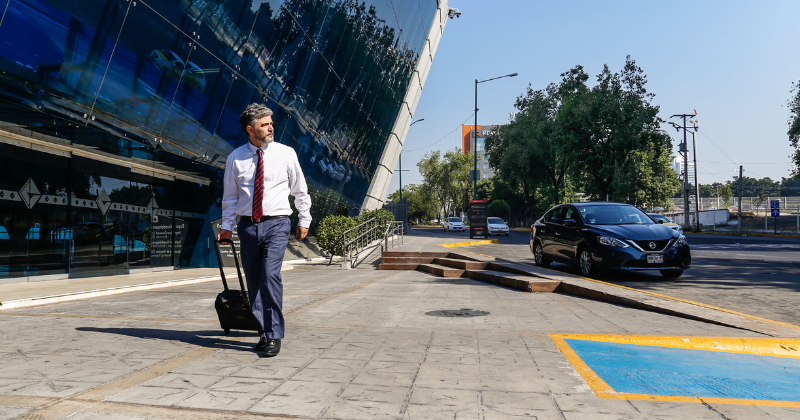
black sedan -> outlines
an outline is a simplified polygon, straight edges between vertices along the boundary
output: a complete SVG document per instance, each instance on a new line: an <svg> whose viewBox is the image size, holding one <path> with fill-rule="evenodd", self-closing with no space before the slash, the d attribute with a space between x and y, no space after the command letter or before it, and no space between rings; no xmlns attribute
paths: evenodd
<svg viewBox="0 0 800 420"><path fill-rule="evenodd" d="M619 203L599 202L560 204L551 209L531 227L530 246L537 266L546 267L553 261L577 265L582 275L592 277L599 268L637 271L658 270L664 277L677 278L691 265L690 248L684 235L654 221L635 206Z"/></svg>

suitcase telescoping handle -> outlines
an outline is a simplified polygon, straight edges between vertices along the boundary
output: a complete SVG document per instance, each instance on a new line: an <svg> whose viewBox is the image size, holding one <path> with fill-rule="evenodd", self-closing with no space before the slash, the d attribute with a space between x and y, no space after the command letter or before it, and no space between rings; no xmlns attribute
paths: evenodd
<svg viewBox="0 0 800 420"><path fill-rule="evenodd" d="M222 239L220 240L215 240L215 247L218 260L218 263L223 285L229 301L231 301L230 293L223 267L222 259L219 245L230 245L232 249L238 277L241 288L244 304L247 309L251 311L247 290L243 279L238 256L234 242L230 239Z"/></svg>

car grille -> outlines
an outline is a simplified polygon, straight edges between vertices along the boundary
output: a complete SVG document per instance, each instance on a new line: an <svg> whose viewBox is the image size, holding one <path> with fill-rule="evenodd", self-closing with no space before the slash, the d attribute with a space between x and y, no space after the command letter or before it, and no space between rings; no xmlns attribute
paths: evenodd
<svg viewBox="0 0 800 420"><path fill-rule="evenodd" d="M661 252L670 244L671 240L634 240L630 241L637 245L637 247L646 252ZM651 243L655 244L655 247L651 248L650 245Z"/></svg>

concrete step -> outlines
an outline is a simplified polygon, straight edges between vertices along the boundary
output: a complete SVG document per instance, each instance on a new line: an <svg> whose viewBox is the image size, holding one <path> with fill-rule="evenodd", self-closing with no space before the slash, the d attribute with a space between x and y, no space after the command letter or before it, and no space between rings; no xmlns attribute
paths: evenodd
<svg viewBox="0 0 800 420"><path fill-rule="evenodd" d="M466 270L435 264L420 264L417 268L418 271L427 272L442 277L452 277L459 278L463 276Z"/></svg>
<svg viewBox="0 0 800 420"><path fill-rule="evenodd" d="M385 255L381 262L387 264L406 263L427 264L434 263L436 258L432 257L387 257Z"/></svg>
<svg viewBox="0 0 800 420"><path fill-rule="evenodd" d="M384 253L384 257L417 257L415 258L424 257L436 258L438 257L442 258L446 258L452 253L446 252L412 252L392 251L388 251Z"/></svg>
<svg viewBox="0 0 800 420"><path fill-rule="evenodd" d="M468 270L464 276L468 278L484 282L495 284L514 289L530 292L554 292L562 282L546 279L537 278L521 275L517 275L505 272L490 270Z"/></svg>
<svg viewBox="0 0 800 420"><path fill-rule="evenodd" d="M486 269L488 264L487 262L473 261L451 258L434 258L432 263L449 267L471 270L481 270Z"/></svg>
<svg viewBox="0 0 800 420"><path fill-rule="evenodd" d="M398 262L394 263L380 263L378 269L381 270L405 270L410 271L417 270L420 264L418 263L401 263Z"/></svg>

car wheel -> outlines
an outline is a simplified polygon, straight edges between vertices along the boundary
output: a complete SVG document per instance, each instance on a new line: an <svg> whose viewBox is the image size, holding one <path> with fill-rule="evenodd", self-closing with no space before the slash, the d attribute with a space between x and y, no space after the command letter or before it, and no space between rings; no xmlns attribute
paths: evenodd
<svg viewBox="0 0 800 420"><path fill-rule="evenodd" d="M540 241L536 241L532 251L534 255L534 261L536 266L545 268L550 266L550 261L544 257L542 246Z"/></svg>
<svg viewBox="0 0 800 420"><path fill-rule="evenodd" d="M683 273L683 270L675 269L673 270L660 270L660 272L664 277L672 279L680 277Z"/></svg>
<svg viewBox="0 0 800 420"><path fill-rule="evenodd" d="M593 277L596 273L596 268L594 267L592 254L588 248L584 246L579 250L578 257L578 264L580 272L584 277Z"/></svg>

